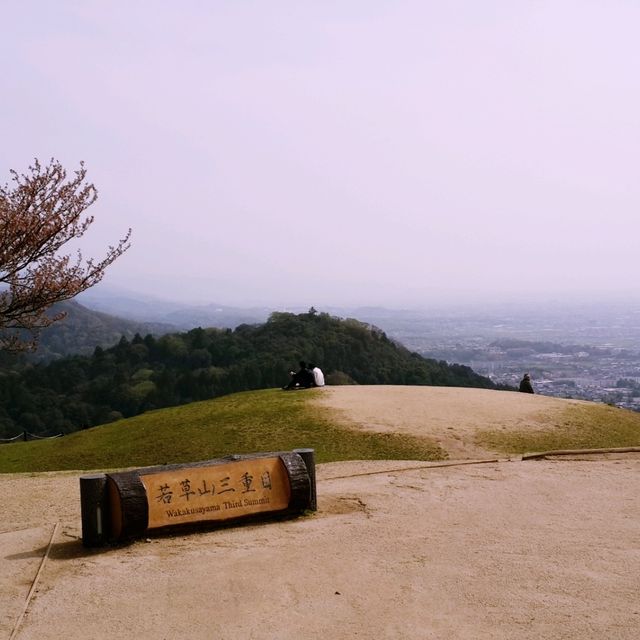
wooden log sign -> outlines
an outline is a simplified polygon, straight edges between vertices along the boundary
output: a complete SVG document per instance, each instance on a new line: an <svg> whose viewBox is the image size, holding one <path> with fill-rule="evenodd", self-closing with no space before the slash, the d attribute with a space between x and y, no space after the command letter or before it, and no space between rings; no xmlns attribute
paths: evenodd
<svg viewBox="0 0 640 640"><path fill-rule="evenodd" d="M86 546L97 546L109 541L117 541L141 536L150 531L179 527L224 523L277 515L294 515L315 507L315 469L307 468L313 465L313 450L299 450L300 452L284 452L231 457L186 465L171 465L81 478L81 496L83 515L83 541ZM101 482L100 488L83 492L91 498L82 499L83 481L88 486ZM94 511L100 523L100 531L92 526Z"/></svg>

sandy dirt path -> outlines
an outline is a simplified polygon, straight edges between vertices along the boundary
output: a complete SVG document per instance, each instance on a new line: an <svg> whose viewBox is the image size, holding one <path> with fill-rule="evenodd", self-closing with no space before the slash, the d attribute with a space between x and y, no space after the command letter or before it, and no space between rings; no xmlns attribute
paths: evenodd
<svg viewBox="0 0 640 640"><path fill-rule="evenodd" d="M531 430L549 428L568 406L586 404L577 400L567 400L515 392L497 392L492 390L433 387L381 386L345 386L324 388L314 401L319 405L333 410L340 421L352 422L355 427L368 430L431 437L448 453L450 459L476 459L495 456L496 452L478 446L475 442L475 435L480 429L515 430Z"/></svg>
<svg viewBox="0 0 640 640"><path fill-rule="evenodd" d="M0 475L3 500L0 515L0 638L10 638L50 540L51 549L26 612L14 636L14 640L79 639L261 639L392 638L452 640L556 638L566 640L637 639L640 635L640 459L622 456L618 459L511 461L449 465L411 461L346 462L318 466L319 512L297 520L138 541L131 545L86 551L81 544L78 474Z"/></svg>

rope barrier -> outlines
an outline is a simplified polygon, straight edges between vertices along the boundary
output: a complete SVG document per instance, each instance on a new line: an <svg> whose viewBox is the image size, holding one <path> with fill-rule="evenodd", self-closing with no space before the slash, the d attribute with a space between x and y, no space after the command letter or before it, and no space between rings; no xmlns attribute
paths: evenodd
<svg viewBox="0 0 640 640"><path fill-rule="evenodd" d="M32 440L41 440L58 438L64 435L60 433L49 436L42 436L28 432L29 431L24 430L23 432L11 438L0 438L0 443L9 443L21 439L25 441Z"/></svg>
<svg viewBox="0 0 640 640"><path fill-rule="evenodd" d="M11 442L23 437L23 434L19 434L19 435L12 437L14 438L10 438L4 439L5 438L0 438L0 442L2 443L6 443Z"/></svg>
<svg viewBox="0 0 640 640"><path fill-rule="evenodd" d="M346 479L364 476L379 475L409 471L427 469L458 466L512 462L540 459L549 456L602 454L613 453L640 453L640 447L622 447L620 448L586 449L568 450L553 450L537 453L529 453L508 458L499 458L429 463L423 465L379 470L324 478L319 478L318 482Z"/></svg>
<svg viewBox="0 0 640 640"><path fill-rule="evenodd" d="M640 447L631 446L633 447L604 448L594 449L577 449L551 450L543 452L531 453L523 454L522 459L525 460L530 460L544 458L548 456L560 456L581 455L604 454L627 453L640 453Z"/></svg>
<svg viewBox="0 0 640 640"><path fill-rule="evenodd" d="M41 436L27 432L27 434L30 438L35 439L52 439L57 438L62 436L64 434L57 434L50 436Z"/></svg>
<svg viewBox="0 0 640 640"><path fill-rule="evenodd" d="M28 594L21 614L16 622L12 632L8 640L13 640L16 636L26 613L37 585L47 559L48 559L59 524L59 522L56 522L53 529L48 546L42 559L35 577L32 582L30 590Z"/></svg>
<svg viewBox="0 0 640 640"><path fill-rule="evenodd" d="M352 478L357 477L375 475L382 475L392 473L399 473L407 471L447 467L471 465L507 462L513 461L510 459L506 459L490 458L492 459L470 460L428 463L423 465L372 471L368 472L363 472L346 475L323 478L319 478L318 482Z"/></svg>

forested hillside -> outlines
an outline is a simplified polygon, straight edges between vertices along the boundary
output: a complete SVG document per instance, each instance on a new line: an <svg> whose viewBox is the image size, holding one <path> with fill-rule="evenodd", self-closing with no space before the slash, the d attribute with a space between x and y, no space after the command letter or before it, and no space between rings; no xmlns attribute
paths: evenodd
<svg viewBox="0 0 640 640"><path fill-rule="evenodd" d="M0 437L11 437L24 429L36 434L69 432L141 413L147 410L182 404L244 390L279 387L288 382L288 372L302 359L315 362L324 370L329 383L428 385L496 388L491 381L475 373L468 367L425 359L388 339L379 329L354 320L344 320L311 311L305 314L274 313L266 323L259 325L242 325L234 329L194 329L186 333L142 337L138 334L130 340L123 336L115 346L108 348L96 347L92 355L67 357L47 364L33 364L0 372Z"/></svg>
<svg viewBox="0 0 640 640"><path fill-rule="evenodd" d="M123 335L131 340L136 333L160 335L177 329L177 327L157 322L144 322L132 321L97 311L91 310L72 300L53 305L47 315L53 315L63 312L67 315L62 321L55 323L42 332L37 351L28 358L33 361L48 361L71 354L90 355L98 344L104 347L114 345Z"/></svg>

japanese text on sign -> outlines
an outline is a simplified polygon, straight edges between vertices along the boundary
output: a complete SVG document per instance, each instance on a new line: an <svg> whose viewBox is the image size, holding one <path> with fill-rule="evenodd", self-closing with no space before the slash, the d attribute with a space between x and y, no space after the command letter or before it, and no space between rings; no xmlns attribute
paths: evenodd
<svg viewBox="0 0 640 640"><path fill-rule="evenodd" d="M202 521L231 519L250 514L287 509L290 497L289 478L281 460L277 457L245 460L216 465L139 475L146 491L149 515L148 528L156 528L169 525Z"/></svg>

